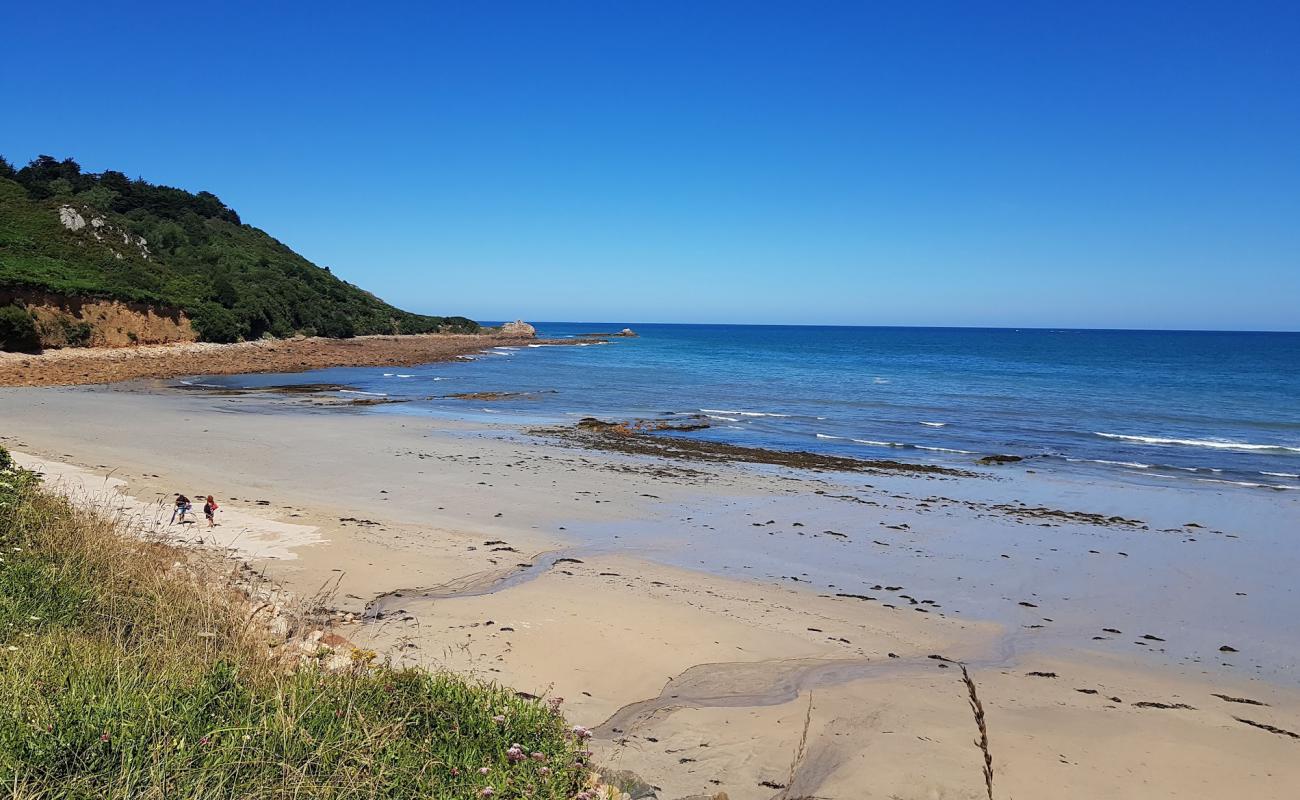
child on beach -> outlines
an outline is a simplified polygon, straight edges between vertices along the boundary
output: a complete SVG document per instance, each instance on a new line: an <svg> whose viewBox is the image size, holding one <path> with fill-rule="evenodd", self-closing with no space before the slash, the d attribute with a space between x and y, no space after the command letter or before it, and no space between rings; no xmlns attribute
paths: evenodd
<svg viewBox="0 0 1300 800"><path fill-rule="evenodd" d="M212 495L208 495L203 509L209 528L215 527L214 516L219 507Z"/></svg>
<svg viewBox="0 0 1300 800"><path fill-rule="evenodd" d="M178 519L181 524L185 524L185 516L192 508L191 502L188 497L182 494L177 494L170 524L174 524Z"/></svg>

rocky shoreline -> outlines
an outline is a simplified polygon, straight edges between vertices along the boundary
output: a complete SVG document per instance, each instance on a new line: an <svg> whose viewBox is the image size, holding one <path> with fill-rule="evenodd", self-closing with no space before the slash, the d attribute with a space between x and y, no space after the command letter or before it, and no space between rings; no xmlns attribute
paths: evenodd
<svg viewBox="0 0 1300 800"><path fill-rule="evenodd" d="M524 333L490 334L431 334L392 336L363 336L347 339L308 337L223 344L203 343L180 343L119 348L81 348L54 350L38 355L0 352L0 386L56 386L102 384L141 379L162 379L198 374L214 375L295 372L342 366L403 366L453 360L493 346L541 343L550 345L573 344L572 340L537 340Z"/></svg>
<svg viewBox="0 0 1300 800"><path fill-rule="evenodd" d="M952 467L875 459L861 459L802 451L792 451L734 445L721 442L663 435L662 432L691 431L709 427L693 418L680 422L639 420L616 423L585 417L574 426L532 429L532 434L589 449L685 461L728 463L753 463L816 471L879 474L908 474L947 478L982 477L977 473Z"/></svg>

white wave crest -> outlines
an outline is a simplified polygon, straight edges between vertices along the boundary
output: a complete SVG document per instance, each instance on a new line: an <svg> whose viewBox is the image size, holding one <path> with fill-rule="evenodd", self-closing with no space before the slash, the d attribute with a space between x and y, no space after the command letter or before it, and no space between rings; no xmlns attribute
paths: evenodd
<svg viewBox="0 0 1300 800"><path fill-rule="evenodd" d="M1300 447L1294 447L1282 445L1227 441L1214 439L1183 439L1160 437L1130 435L1101 432L1093 432L1098 436L1109 439L1153 445L1200 447L1225 450L1287 452L1300 454Z"/></svg>
<svg viewBox="0 0 1300 800"><path fill-rule="evenodd" d="M339 393L345 393L381 397L386 397L387 393L380 393L357 390L341 389Z"/></svg>
<svg viewBox="0 0 1300 800"><path fill-rule="evenodd" d="M707 414L725 414L752 417L790 417L790 414L786 414L770 412L761 412L738 410L725 410L701 408L700 411Z"/></svg>
<svg viewBox="0 0 1300 800"><path fill-rule="evenodd" d="M1261 471L1260 474L1273 477L1296 479L1300 479L1300 474Z"/></svg>
<svg viewBox="0 0 1300 800"><path fill-rule="evenodd" d="M1198 478L1194 479L1201 482L1241 486L1249 488L1277 488L1272 485L1254 482L1242 481L1234 481L1221 479L1203 478Z"/></svg>
<svg viewBox="0 0 1300 800"><path fill-rule="evenodd" d="M844 438L844 437L825 434L820 433L816 433L815 436L820 439L837 440Z"/></svg>
<svg viewBox="0 0 1300 800"><path fill-rule="evenodd" d="M948 423L944 422L939 422L921 421L919 424L924 426L936 428L941 428L947 426Z"/></svg>

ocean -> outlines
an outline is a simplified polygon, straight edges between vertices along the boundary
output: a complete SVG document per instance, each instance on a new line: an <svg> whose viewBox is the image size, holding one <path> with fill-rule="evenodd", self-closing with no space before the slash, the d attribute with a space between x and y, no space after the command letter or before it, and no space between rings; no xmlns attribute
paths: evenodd
<svg viewBox="0 0 1300 800"><path fill-rule="evenodd" d="M1086 330L631 324L640 336L584 346L489 347L471 361L396 368L341 368L289 375L205 377L206 384L247 387L320 382L344 384L356 391L411 402L373 407L365 413L418 414L531 425L573 422L586 415L611 420L704 416L711 427L684 435L747 445L945 464L968 464L990 453L1022 456L1035 468L1103 472L1123 480L1268 490L1300 489L1300 333L1108 331ZM621 329L625 324L537 323L539 337L566 338ZM445 395L468 392L528 393L521 397L492 401L452 399Z"/></svg>

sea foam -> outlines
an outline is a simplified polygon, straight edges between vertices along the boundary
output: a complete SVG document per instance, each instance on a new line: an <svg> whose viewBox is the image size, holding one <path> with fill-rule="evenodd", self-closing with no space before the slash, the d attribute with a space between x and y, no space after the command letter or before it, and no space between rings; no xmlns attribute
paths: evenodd
<svg viewBox="0 0 1300 800"><path fill-rule="evenodd" d="M706 414L731 414L750 417L789 417L793 415L770 412L761 412L738 410L725 410L700 408L700 411Z"/></svg>
<svg viewBox="0 0 1300 800"><path fill-rule="evenodd" d="M1184 439L1148 436L1128 435L1103 432L1093 432L1098 436L1109 439L1153 445L1168 445L1209 448L1227 450L1284 452L1300 454L1300 447L1271 444L1262 444L1211 439Z"/></svg>

